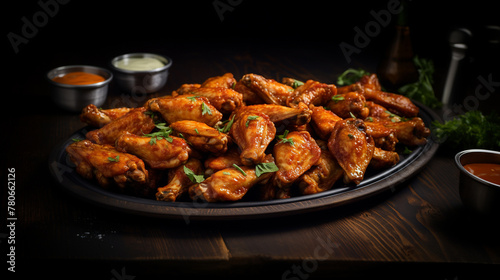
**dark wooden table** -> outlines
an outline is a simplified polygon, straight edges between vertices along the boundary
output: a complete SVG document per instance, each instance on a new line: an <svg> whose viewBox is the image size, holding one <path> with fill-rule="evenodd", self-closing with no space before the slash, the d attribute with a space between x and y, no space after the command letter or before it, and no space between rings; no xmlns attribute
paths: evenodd
<svg viewBox="0 0 500 280"><path fill-rule="evenodd" d="M16 181L15 200L15 256L16 274L36 272L43 275L68 279L86 275L94 279L148 279L161 274L163 279L178 279L182 276L228 276L232 279L266 277L273 279L355 278L375 276L403 279L466 279L486 274L493 279L499 274L500 250L498 219L478 217L463 207L458 194L458 173L451 155L440 150L419 174L386 192L362 201L329 210L277 218L236 221L193 221L150 218L114 211L82 201L64 191L49 173L48 158L49 152L83 125L77 115L58 109L50 101L43 74L55 66L79 63L105 66L114 55L131 49L104 49L99 55L78 56L72 53L60 53L46 59L47 63L27 74L27 82L16 82L14 96L8 104L14 111L4 112L2 178L7 182L7 168L15 168ZM314 79L330 83L346 68L363 66L373 70L376 64L368 60L349 64L323 46L312 44L298 48L291 45L287 47L237 45L230 48L213 45L209 48L171 44L167 46L146 46L139 50L166 53L174 62L168 84L158 95L168 94L183 83L199 83L212 76L230 72L238 78L247 73L258 73L273 79L289 76L303 80ZM152 96L132 96L122 93L113 84L105 106L138 106ZM6 228L2 228L2 259L8 253ZM2 191L2 206L7 202L6 192ZM9 217L2 209L3 221Z"/></svg>

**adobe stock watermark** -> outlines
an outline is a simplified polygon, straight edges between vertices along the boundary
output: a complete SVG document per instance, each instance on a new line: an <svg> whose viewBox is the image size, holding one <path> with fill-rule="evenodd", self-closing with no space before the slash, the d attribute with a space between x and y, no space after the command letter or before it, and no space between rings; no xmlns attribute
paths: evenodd
<svg viewBox="0 0 500 280"><path fill-rule="evenodd" d="M355 34L353 40L354 45L344 42L344 41L339 44L339 46L347 62L350 63L352 61L351 56L354 54L359 54L363 48L366 48L370 43L372 39L378 36L381 32L383 27L387 27L390 23L392 19L393 15L396 15L402 12L404 8L402 4L399 0L389 0L387 4L387 9L383 9L377 12L373 10L370 11L370 15L375 19L366 23L363 30L357 26L354 27Z"/></svg>
<svg viewBox="0 0 500 280"><path fill-rule="evenodd" d="M16 55L19 51L19 47L23 44L28 44L30 39L33 39L38 33L40 28L42 28L48 24L50 18L55 17L58 13L60 9L60 5L64 5L70 2L70 0L41 0L37 2L40 8L41 9L37 11L29 18L24 15L21 19L22 25L19 33L11 32L7 33L7 37L14 52Z"/></svg>
<svg viewBox="0 0 500 280"><path fill-rule="evenodd" d="M224 21L224 13L228 12L232 12L235 8L235 7L239 5L244 1L242 0L216 0L212 2L212 4L221 22Z"/></svg>
<svg viewBox="0 0 500 280"><path fill-rule="evenodd" d="M313 255L313 259L304 259L300 265L293 265L287 270L283 273L281 279L284 280L293 280L308 279L313 272L317 271L319 264L318 262L325 260L334 253L334 249L339 248L339 244L332 242L332 238L329 234L326 239L324 239L318 236L316 239L319 244L314 248Z"/></svg>

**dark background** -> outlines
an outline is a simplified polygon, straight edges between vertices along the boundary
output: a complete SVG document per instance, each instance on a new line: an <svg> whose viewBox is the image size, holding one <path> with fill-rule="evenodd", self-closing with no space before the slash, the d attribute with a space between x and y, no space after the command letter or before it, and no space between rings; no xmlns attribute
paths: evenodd
<svg viewBox="0 0 500 280"><path fill-rule="evenodd" d="M73 0L64 5L60 4L56 14L48 19L47 24L39 28L27 44L21 44L16 55L6 36L10 32L20 35L24 17L32 21L33 15L42 10L37 1L9 1L3 12L3 44L11 70L8 77L23 82L29 73L36 73L37 79L53 67L77 63L105 65L109 61L96 61L95 58L109 57L126 52L153 49L167 53L184 49L194 49L208 56L211 51L235 50L250 47L297 50L299 54L301 49L321 48L338 57L340 67L349 68L367 60L377 63L388 44L392 28L382 28L380 34L371 39L371 43L358 54L353 54L353 63L347 63L339 47L340 42L353 43L355 25L363 30L367 23L374 20L370 12L386 9L388 1L261 1L240 0L230 11L224 11L222 22L213 3L228 3L228 0L186 1L115 1ZM498 12L492 1L414 1L409 1L411 33L415 51L420 56L434 59L438 66L446 68L449 59L448 34L455 27L467 26L479 30L481 26L500 23ZM392 24L396 22L397 16L393 16Z"/></svg>

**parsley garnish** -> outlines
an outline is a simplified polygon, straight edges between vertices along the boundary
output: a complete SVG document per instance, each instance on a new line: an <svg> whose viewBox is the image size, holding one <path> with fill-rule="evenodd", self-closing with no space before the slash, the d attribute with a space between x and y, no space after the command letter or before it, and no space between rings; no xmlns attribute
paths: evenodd
<svg viewBox="0 0 500 280"><path fill-rule="evenodd" d="M234 122L235 115L230 119L232 120L227 120L221 123L226 125L222 126L224 127L217 127L218 131L224 133L228 133L230 130Z"/></svg>
<svg viewBox="0 0 500 280"><path fill-rule="evenodd" d="M285 131L283 135L278 135L277 137L280 141L279 140L278 144L281 143L288 143L292 146L294 146L294 140L291 138L286 138L289 132L290 131L286 130Z"/></svg>
<svg viewBox="0 0 500 280"><path fill-rule="evenodd" d="M212 112L208 106L209 105L207 105L203 102L201 105L202 111L202 115L205 115L207 113L210 115L212 115Z"/></svg>
<svg viewBox="0 0 500 280"><path fill-rule="evenodd" d="M293 84L292 82L292 87L295 89L305 84L301 81L294 79Z"/></svg>
<svg viewBox="0 0 500 280"><path fill-rule="evenodd" d="M111 157L108 157L108 160L111 162L118 162L120 157L119 156L118 154L115 158Z"/></svg>
<svg viewBox="0 0 500 280"><path fill-rule="evenodd" d="M166 126L166 123L159 123L155 125L157 129L161 130L160 131L152 133L147 134L143 134L143 136L147 137L151 137L149 144L152 145L156 144L156 141L164 139L171 143L173 142L173 138L170 137L171 132L172 134L172 130L170 127Z"/></svg>
<svg viewBox="0 0 500 280"><path fill-rule="evenodd" d="M345 97L341 95L336 95L332 97L331 100L335 102L336 103L345 99Z"/></svg>
<svg viewBox="0 0 500 280"><path fill-rule="evenodd" d="M258 177L265 173L270 173L278 171L279 169L275 163L274 162L271 162L267 163L261 163L257 164L255 170L257 178Z"/></svg>
<svg viewBox="0 0 500 280"><path fill-rule="evenodd" d="M356 82L362 77L366 75L370 75L370 73L364 70L360 69L354 69L350 68L341 74L337 79L337 85L343 86L352 84Z"/></svg>
<svg viewBox="0 0 500 280"><path fill-rule="evenodd" d="M247 127L249 126L249 122L252 120L255 120L259 118L259 116L251 116L247 117L247 122L246 120L245 126Z"/></svg>
<svg viewBox="0 0 500 280"><path fill-rule="evenodd" d="M234 164L232 166L242 173L244 176L247 176L246 172L240 167L238 165Z"/></svg>
<svg viewBox="0 0 500 280"><path fill-rule="evenodd" d="M197 175L189 168L184 165L183 168L184 172L189 179L194 183L200 183L204 181L205 180L203 175Z"/></svg>
<svg viewBox="0 0 500 280"><path fill-rule="evenodd" d="M188 99L192 101L193 102L195 102L197 97L199 96L188 96L190 97L185 97Z"/></svg>
<svg viewBox="0 0 500 280"><path fill-rule="evenodd" d="M405 85L398 89L398 92L412 99L419 101L433 109L442 107L442 103L436 98L433 87L433 75L435 71L433 61L429 59L425 59L415 56L413 61L418 70L419 74L418 81L410 84Z"/></svg>

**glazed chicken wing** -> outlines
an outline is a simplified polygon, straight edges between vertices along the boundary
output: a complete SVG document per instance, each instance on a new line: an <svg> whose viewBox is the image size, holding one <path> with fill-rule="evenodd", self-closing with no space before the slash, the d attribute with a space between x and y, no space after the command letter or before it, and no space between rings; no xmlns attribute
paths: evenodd
<svg viewBox="0 0 500 280"><path fill-rule="evenodd" d="M94 104L90 104L82 110L82 112L80 116L80 120L85 123L91 126L100 128L114 120L126 114L132 110L132 108L123 108L105 109L101 109L97 108Z"/></svg>
<svg viewBox="0 0 500 280"><path fill-rule="evenodd" d="M268 145L274 138L276 133L276 129L273 123L266 114L250 110L246 110L244 107L236 112L233 124L230 131L230 135L241 151L240 157L242 164L249 166L260 163L264 158L265 154L264 153Z"/></svg>
<svg viewBox="0 0 500 280"><path fill-rule="evenodd" d="M369 113L369 110L366 106L366 100L364 96L356 92L349 92L344 94L338 94L331 98L326 107L337 115L342 118L351 118L353 114L357 118L363 119L367 117Z"/></svg>
<svg viewBox="0 0 500 280"><path fill-rule="evenodd" d="M259 183L269 179L274 173L265 173L257 176L254 166L240 166L240 168L231 167L218 171L202 182L189 188L190 197L194 200L200 199L208 202L229 201L235 201L239 200L247 193L250 188ZM268 155L263 162L272 162L272 155Z"/></svg>
<svg viewBox="0 0 500 280"><path fill-rule="evenodd" d="M150 133L155 127L154 121L151 115L146 114L147 109L143 107L133 109L126 114L112 121L101 128L91 131L86 134L86 138L97 144L108 144L113 145L118 137L125 131L136 134Z"/></svg>
<svg viewBox="0 0 500 280"><path fill-rule="evenodd" d="M286 188L314 165L320 160L321 150L315 141L307 131L294 131L283 135L282 134L281 140L274 146L273 153L277 165L279 169L275 175L276 185L281 188Z"/></svg>
<svg viewBox="0 0 500 280"><path fill-rule="evenodd" d="M204 82L201 85L201 87L222 88L232 89L236 82L232 73L225 73L225 74L221 76L217 76L209 78Z"/></svg>
<svg viewBox="0 0 500 280"><path fill-rule="evenodd" d="M121 189L137 185L142 185L146 186L148 179L148 172L145 168L144 162L136 156L118 151L113 147L109 145L103 145L95 144L88 140L83 140L70 144L66 149L71 161L76 165L76 170L78 174L87 179L95 178L101 186L106 188L111 186L114 181Z"/></svg>
<svg viewBox="0 0 500 280"><path fill-rule="evenodd" d="M363 179L366 170L372 158L374 150L374 142L371 136L366 134L366 126L362 120L350 118L337 122L328 142L328 147L330 151L337 160L340 165L345 172L344 179L345 183L353 182L358 185Z"/></svg>
<svg viewBox="0 0 500 280"><path fill-rule="evenodd" d="M156 137L146 137L130 134L132 133L125 132L117 139L116 144L117 150L133 154L144 160L152 169L163 169L174 168L184 163L188 160L191 149L184 139L172 136L168 139L164 138L160 139Z"/></svg>
<svg viewBox="0 0 500 280"><path fill-rule="evenodd" d="M282 105L286 106L287 99L291 96L293 96L294 88L287 85L282 84L272 79L267 79L262 76L254 74L246 74L241 79L242 83L257 94L267 103L270 104Z"/></svg>
<svg viewBox="0 0 500 280"><path fill-rule="evenodd" d="M311 124L314 130L321 140L328 140L335 126L336 122L337 122L343 119L338 116L330 110L326 110L323 106L316 106L312 108Z"/></svg>
<svg viewBox="0 0 500 280"><path fill-rule="evenodd" d="M234 147L227 150L227 152L221 155L217 156L212 156L208 158L204 161L205 171L205 176L209 176L216 172L233 166L234 163L239 166L243 165L241 163L240 154L237 148Z"/></svg>
<svg viewBox="0 0 500 280"><path fill-rule="evenodd" d="M411 119L403 121L398 122L394 122L391 120L372 118L374 122L366 122L367 126L373 127L375 126L382 125L389 129L393 129L399 142L405 145L412 146L416 146L423 145L427 143L427 138L430 134L430 130L425 125L422 119L417 117Z"/></svg>
<svg viewBox="0 0 500 280"><path fill-rule="evenodd" d="M188 191L189 187L195 184L186 174L185 167L191 170L195 174L203 174L203 168L202 164L199 160L194 158L190 158L185 164L175 168L169 170L168 175L169 179L169 183L166 185L157 189L156 198L157 200L166 201L175 201L179 196Z"/></svg>
<svg viewBox="0 0 500 280"><path fill-rule="evenodd" d="M334 96L335 96L337 91L335 85L329 85L312 80L308 80L307 82L295 89L293 95L289 97L287 101L287 105L291 107L295 107L301 102L306 104L307 106L312 105L318 105L325 104Z"/></svg>
<svg viewBox="0 0 500 280"><path fill-rule="evenodd" d="M277 122L285 120L292 123L296 125L301 125L309 123L311 116L311 111L304 103L300 103L294 108L280 105L270 104L266 104L252 105L244 107L244 110L251 111L260 112L265 114L269 117L272 122Z"/></svg>
<svg viewBox="0 0 500 280"><path fill-rule="evenodd" d="M321 149L321 155L317 164L303 174L298 180L299 191L304 195L322 192L331 189L336 181L341 178L344 172L336 160L330 152L325 141L319 140L317 142Z"/></svg>
<svg viewBox="0 0 500 280"><path fill-rule="evenodd" d="M216 123L222 119L223 115L215 107L211 105L208 99L204 97L192 95L181 95L174 97L169 97L171 96L150 99L146 104L146 108L154 112L159 112L167 123L172 123L183 120L193 120L205 123L209 126L213 127Z"/></svg>
<svg viewBox="0 0 500 280"><path fill-rule="evenodd" d="M211 105L221 112L226 114L230 113L238 107L242 106L243 102L243 98L242 94L230 88L216 87L205 87L201 86L203 87L191 89L188 93L195 96L199 96L206 97L209 101ZM172 96L176 96L174 93Z"/></svg>
<svg viewBox="0 0 500 280"><path fill-rule="evenodd" d="M247 105L262 104L266 102L255 92L248 87L240 80L241 81L236 82L235 87L234 85L234 90L242 94L243 98L243 102Z"/></svg>
<svg viewBox="0 0 500 280"><path fill-rule="evenodd" d="M180 121L172 123L170 127L180 135L199 152L207 152L216 154L220 154L226 152L229 139L228 135L220 132L216 129L209 126L204 123L199 122L195 121L189 121Z"/></svg>

